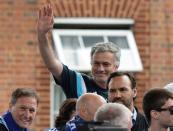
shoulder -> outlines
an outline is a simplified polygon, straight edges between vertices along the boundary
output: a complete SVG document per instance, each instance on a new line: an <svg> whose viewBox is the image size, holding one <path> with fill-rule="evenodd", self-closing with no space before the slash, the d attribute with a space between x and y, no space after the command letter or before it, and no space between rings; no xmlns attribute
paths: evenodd
<svg viewBox="0 0 173 131"><path fill-rule="evenodd" d="M148 131L146 130L148 127L148 123L145 117L142 113L138 112L137 108L135 108L137 112L137 116L134 126L132 128L133 130L131 131L146 131L144 130Z"/></svg>
<svg viewBox="0 0 173 131"><path fill-rule="evenodd" d="M6 124L3 118L0 116L0 131L8 131L7 126L6 128Z"/></svg>
<svg viewBox="0 0 173 131"><path fill-rule="evenodd" d="M54 75L53 77L56 83L57 84L62 86L63 87L69 87L71 84L72 86L75 85L76 78L77 74L76 76L77 72L70 69L65 65L63 65L63 70L61 74L60 79L57 79Z"/></svg>
<svg viewBox="0 0 173 131"><path fill-rule="evenodd" d="M73 121L66 123L66 131L75 131L76 130L76 126L75 122L71 122Z"/></svg>
<svg viewBox="0 0 173 131"><path fill-rule="evenodd" d="M138 112L137 113L137 120L139 123L143 123L144 125L148 126L148 124L146 118L142 113Z"/></svg>
<svg viewBox="0 0 173 131"><path fill-rule="evenodd" d="M8 130L4 124L0 123L0 131L8 131Z"/></svg>
<svg viewBox="0 0 173 131"><path fill-rule="evenodd" d="M74 116L71 120L66 123L66 129L69 130L70 129L72 131L76 130L76 126L81 120L81 118L77 116Z"/></svg>
<svg viewBox="0 0 173 131"><path fill-rule="evenodd" d="M143 114L139 112L137 112L137 119L142 119L146 120L145 116Z"/></svg>
<svg viewBox="0 0 173 131"><path fill-rule="evenodd" d="M142 120L144 118L145 120L145 117L142 113L141 114L135 106L135 109L137 113L137 119L141 118Z"/></svg>

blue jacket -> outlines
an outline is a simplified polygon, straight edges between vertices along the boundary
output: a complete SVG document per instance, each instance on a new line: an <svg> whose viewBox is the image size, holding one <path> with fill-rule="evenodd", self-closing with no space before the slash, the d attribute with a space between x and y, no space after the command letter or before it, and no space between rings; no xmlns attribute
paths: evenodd
<svg viewBox="0 0 173 131"><path fill-rule="evenodd" d="M8 112L1 117L0 118L0 125L6 128L7 131L29 131L29 129L25 128L26 129L21 128L14 120L12 116L11 112L8 111Z"/></svg>
<svg viewBox="0 0 173 131"><path fill-rule="evenodd" d="M78 116L73 117L70 121L69 120L66 124L66 131L77 131L77 126L80 124L84 124L85 121L81 118Z"/></svg>

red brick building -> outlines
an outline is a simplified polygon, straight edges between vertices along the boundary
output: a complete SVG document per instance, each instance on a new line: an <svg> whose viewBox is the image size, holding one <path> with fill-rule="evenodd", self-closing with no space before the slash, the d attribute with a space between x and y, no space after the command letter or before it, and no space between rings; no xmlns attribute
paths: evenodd
<svg viewBox="0 0 173 131"><path fill-rule="evenodd" d="M138 49L143 65L143 72L136 72L137 83L138 85L138 96L136 104L141 110L141 104L143 95L146 90L152 87L161 87L170 82L173 81L173 17L173 0L15 0L0 0L0 73L0 111L1 115L8 107L9 98L12 91L18 87L32 87L37 89L41 98L39 109L36 120L32 128L32 131L41 131L50 126L50 103L51 99L50 92L50 74L43 62L39 53L36 31L37 17L38 9L45 3L51 3L54 9L55 17L95 17L118 18L132 18L135 22L133 29Z"/></svg>

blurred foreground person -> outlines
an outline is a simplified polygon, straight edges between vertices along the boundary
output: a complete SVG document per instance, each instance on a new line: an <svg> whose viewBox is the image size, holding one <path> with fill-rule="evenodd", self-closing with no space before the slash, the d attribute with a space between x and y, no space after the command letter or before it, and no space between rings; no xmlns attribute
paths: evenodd
<svg viewBox="0 0 173 131"><path fill-rule="evenodd" d="M96 111L94 120L98 122L105 122L110 124L111 125L124 128L127 129L129 130L127 131L131 131L132 123L131 117L132 115L131 111L125 106L123 104L115 103L108 103L106 104L105 104L98 108L97 113Z"/></svg>
<svg viewBox="0 0 173 131"><path fill-rule="evenodd" d="M72 118L68 123L67 121L66 127L66 131L76 131L77 126L80 124L85 124L85 122L90 122L94 120L94 115L98 108L102 105L106 103L106 100L101 96L94 93L86 93L84 94L78 98L76 106L76 116Z"/></svg>

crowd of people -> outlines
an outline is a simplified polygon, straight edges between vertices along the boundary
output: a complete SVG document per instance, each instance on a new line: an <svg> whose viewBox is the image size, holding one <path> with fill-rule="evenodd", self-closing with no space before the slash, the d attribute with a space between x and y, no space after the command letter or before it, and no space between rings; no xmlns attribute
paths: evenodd
<svg viewBox="0 0 173 131"><path fill-rule="evenodd" d="M173 121L173 91L172 93L173 84L170 84L162 88L154 88L147 91L144 96L142 105L144 114L140 113L134 103L137 93L136 80L132 73L126 72L121 72L117 71L120 64L121 51L119 47L115 44L111 42L103 42L95 44L91 49L91 70L92 76L87 75L70 69L68 66L63 64L55 55L52 48L48 42L48 33L53 27L53 11L50 5L45 5L39 10L38 27L37 25L39 47L41 55L47 67L52 74L56 84L61 86L67 98L60 107L59 114L56 118L55 123L55 127L47 130L52 131L77 131L77 127L80 125L84 125L90 122L97 122L108 123L108 125L127 129L127 131L172 131ZM38 93L34 89L22 88L18 88L12 93L8 111L0 117L0 131L28 131L31 124L32 124L36 114L39 101Z"/></svg>

